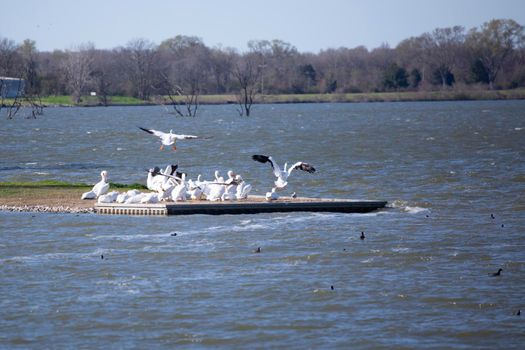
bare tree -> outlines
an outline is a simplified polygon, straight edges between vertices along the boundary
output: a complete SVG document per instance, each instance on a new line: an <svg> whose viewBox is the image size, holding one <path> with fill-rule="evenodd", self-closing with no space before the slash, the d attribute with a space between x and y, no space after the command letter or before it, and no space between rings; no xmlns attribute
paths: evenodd
<svg viewBox="0 0 525 350"><path fill-rule="evenodd" d="M203 93L203 88L211 71L210 58L210 51L204 44L200 38L180 35L165 41L160 45L160 50L167 63L162 74L162 91L167 94L175 113L180 116L186 116L195 117L199 106L199 96Z"/></svg>
<svg viewBox="0 0 525 350"><path fill-rule="evenodd" d="M99 103L107 107L110 98L112 85L115 85L115 75L118 75L119 68L115 62L115 53L111 51L101 50L95 50L94 55L93 70L92 70L90 79L92 84L93 90L96 92Z"/></svg>
<svg viewBox="0 0 525 350"><path fill-rule="evenodd" d="M443 88L450 84L452 75L456 68L459 64L459 60L462 56L460 51L464 44L465 38L465 29L460 26L455 26L450 28L437 28L431 33L426 33L421 36L425 51L425 59L431 69L439 79Z"/></svg>
<svg viewBox="0 0 525 350"><path fill-rule="evenodd" d="M237 95L237 101L239 105L238 111L240 116L246 115L248 118L251 112L251 108L258 90L259 84L259 79L261 75L261 57L256 53L251 52L244 55L243 57L239 57L235 65L233 73L239 85L239 89Z"/></svg>
<svg viewBox="0 0 525 350"><path fill-rule="evenodd" d="M18 52L18 47L13 40L10 40L6 38L0 38L0 76L14 76L17 69L17 61L19 61Z"/></svg>
<svg viewBox="0 0 525 350"><path fill-rule="evenodd" d="M215 83L215 91L218 93L228 93L230 89L233 68L236 55L234 49L226 49L216 48L211 50L210 61L211 59L211 71L213 75Z"/></svg>
<svg viewBox="0 0 525 350"><path fill-rule="evenodd" d="M65 71L68 87L72 95L73 102L78 105L81 101L81 97L89 83L93 70L93 61L94 47L92 43L88 43L80 46L74 51L67 51L67 56L63 68Z"/></svg>
<svg viewBox="0 0 525 350"><path fill-rule="evenodd" d="M43 104L40 95L40 84L38 70L37 58L38 52L36 48L36 42L26 39L19 48L21 60L20 67L20 75L24 80L24 91L23 95L25 103L31 107L31 112L30 117L35 118L39 115L43 115Z"/></svg>
<svg viewBox="0 0 525 350"><path fill-rule="evenodd" d="M525 40L524 27L513 20L495 19L482 25L479 31L472 29L468 35L468 43L471 49L483 65L488 77L489 86L490 90L494 88L494 83L504 64L510 56L514 49L522 47Z"/></svg>
<svg viewBox="0 0 525 350"><path fill-rule="evenodd" d="M146 100L150 98L154 83L155 70L157 54L157 46L152 42L145 39L136 39L129 42L125 48L121 50L121 56L125 71L128 75L133 85L136 95L139 99Z"/></svg>

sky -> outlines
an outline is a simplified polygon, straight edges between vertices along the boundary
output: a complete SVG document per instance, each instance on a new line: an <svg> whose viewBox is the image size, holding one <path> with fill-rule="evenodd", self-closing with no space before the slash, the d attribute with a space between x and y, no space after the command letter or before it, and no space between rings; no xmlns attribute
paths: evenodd
<svg viewBox="0 0 525 350"><path fill-rule="evenodd" d="M479 26L492 19L512 19L525 26L525 0L299 0L140 0L0 0L0 38L7 38L19 43L26 39L35 40L38 51L72 50L80 45L90 42L100 49L110 49L125 46L133 39L146 39L158 44L177 35L197 36L209 47L230 47L244 53L250 40L269 40L278 39L293 45L301 52L317 53L321 50L343 47L352 48L362 45L370 49L386 44L393 48L402 40L441 28L460 25L468 29Z"/></svg>

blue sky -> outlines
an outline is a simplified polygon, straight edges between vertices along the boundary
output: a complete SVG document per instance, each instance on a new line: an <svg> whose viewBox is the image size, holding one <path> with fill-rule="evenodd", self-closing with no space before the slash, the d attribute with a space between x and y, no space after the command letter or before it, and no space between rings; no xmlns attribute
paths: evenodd
<svg viewBox="0 0 525 350"><path fill-rule="evenodd" d="M179 34L200 37L207 46L232 47L245 52L249 40L266 40L279 39L294 45L299 51L316 53L324 49L342 47L352 48L362 44L371 50L385 43L394 48L401 40L440 28L461 25L468 29L476 27L494 18L510 18L525 26L525 0L360 0L326 0L318 1L296 0L262 0L258 1L242 0L141 0L90 0L86 1L64 0L0 0L0 37L11 39L18 43L27 38L35 40L40 51L50 51L54 49L70 49L87 42L93 42L97 48L108 49L126 45L132 39L145 38L159 45L161 41Z"/></svg>

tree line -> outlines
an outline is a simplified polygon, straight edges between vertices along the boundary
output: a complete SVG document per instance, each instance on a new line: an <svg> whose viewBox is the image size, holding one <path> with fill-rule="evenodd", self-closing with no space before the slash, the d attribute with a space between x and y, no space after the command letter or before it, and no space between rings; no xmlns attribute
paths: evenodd
<svg viewBox="0 0 525 350"><path fill-rule="evenodd" d="M162 97L163 101L168 100L180 115L190 115L196 112L199 96L209 94L230 94L237 95L241 113L249 114L249 107L259 94L344 93L476 88L497 89L511 89L525 86L525 42L524 27L511 19L495 19L468 30L461 26L441 28L402 41L394 49L386 45L369 50L363 46L352 48L344 47L322 50L317 53L301 53L292 44L279 40L261 40L248 42L248 49L241 53L232 48L207 47L199 37L178 35L165 40L158 45L146 39L135 39L123 46L108 50L96 49L92 43L82 44L70 50L38 51L36 42L28 39L20 43L0 36L0 76L18 77L25 79L25 95L33 96L71 95L74 103L81 102L82 97L92 91L96 92L100 103L106 105L114 95L131 96L146 100Z"/></svg>

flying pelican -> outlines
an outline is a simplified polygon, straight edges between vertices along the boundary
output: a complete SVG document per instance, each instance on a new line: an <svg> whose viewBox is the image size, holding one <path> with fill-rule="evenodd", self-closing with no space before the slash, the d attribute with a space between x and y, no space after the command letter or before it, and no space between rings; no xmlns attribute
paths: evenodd
<svg viewBox="0 0 525 350"><path fill-rule="evenodd" d="M169 133L167 133L153 129L149 129L138 127L142 130L146 132L156 136L160 138L161 142L160 150L164 150L164 146L171 146L174 151L177 149L175 144L176 140L191 139L196 139L200 137L194 135L174 134L171 129Z"/></svg>
<svg viewBox="0 0 525 350"><path fill-rule="evenodd" d="M86 192L82 194L81 199L93 199L98 198L98 197L107 193L109 189L109 183L107 182L108 176L108 174L106 170L104 170L100 173L101 177L101 181L95 184L91 191Z"/></svg>
<svg viewBox="0 0 525 350"><path fill-rule="evenodd" d="M301 162L297 162L287 169L287 163L284 164L284 169L281 171L280 167L276 164L271 156L259 155L253 155L252 158L254 160L263 163L269 162L272 168L277 179L274 183L276 190L280 190L284 189L287 185L287 180L290 175L294 169L299 169L305 171L309 173L313 173L316 171L314 167L307 163Z"/></svg>

